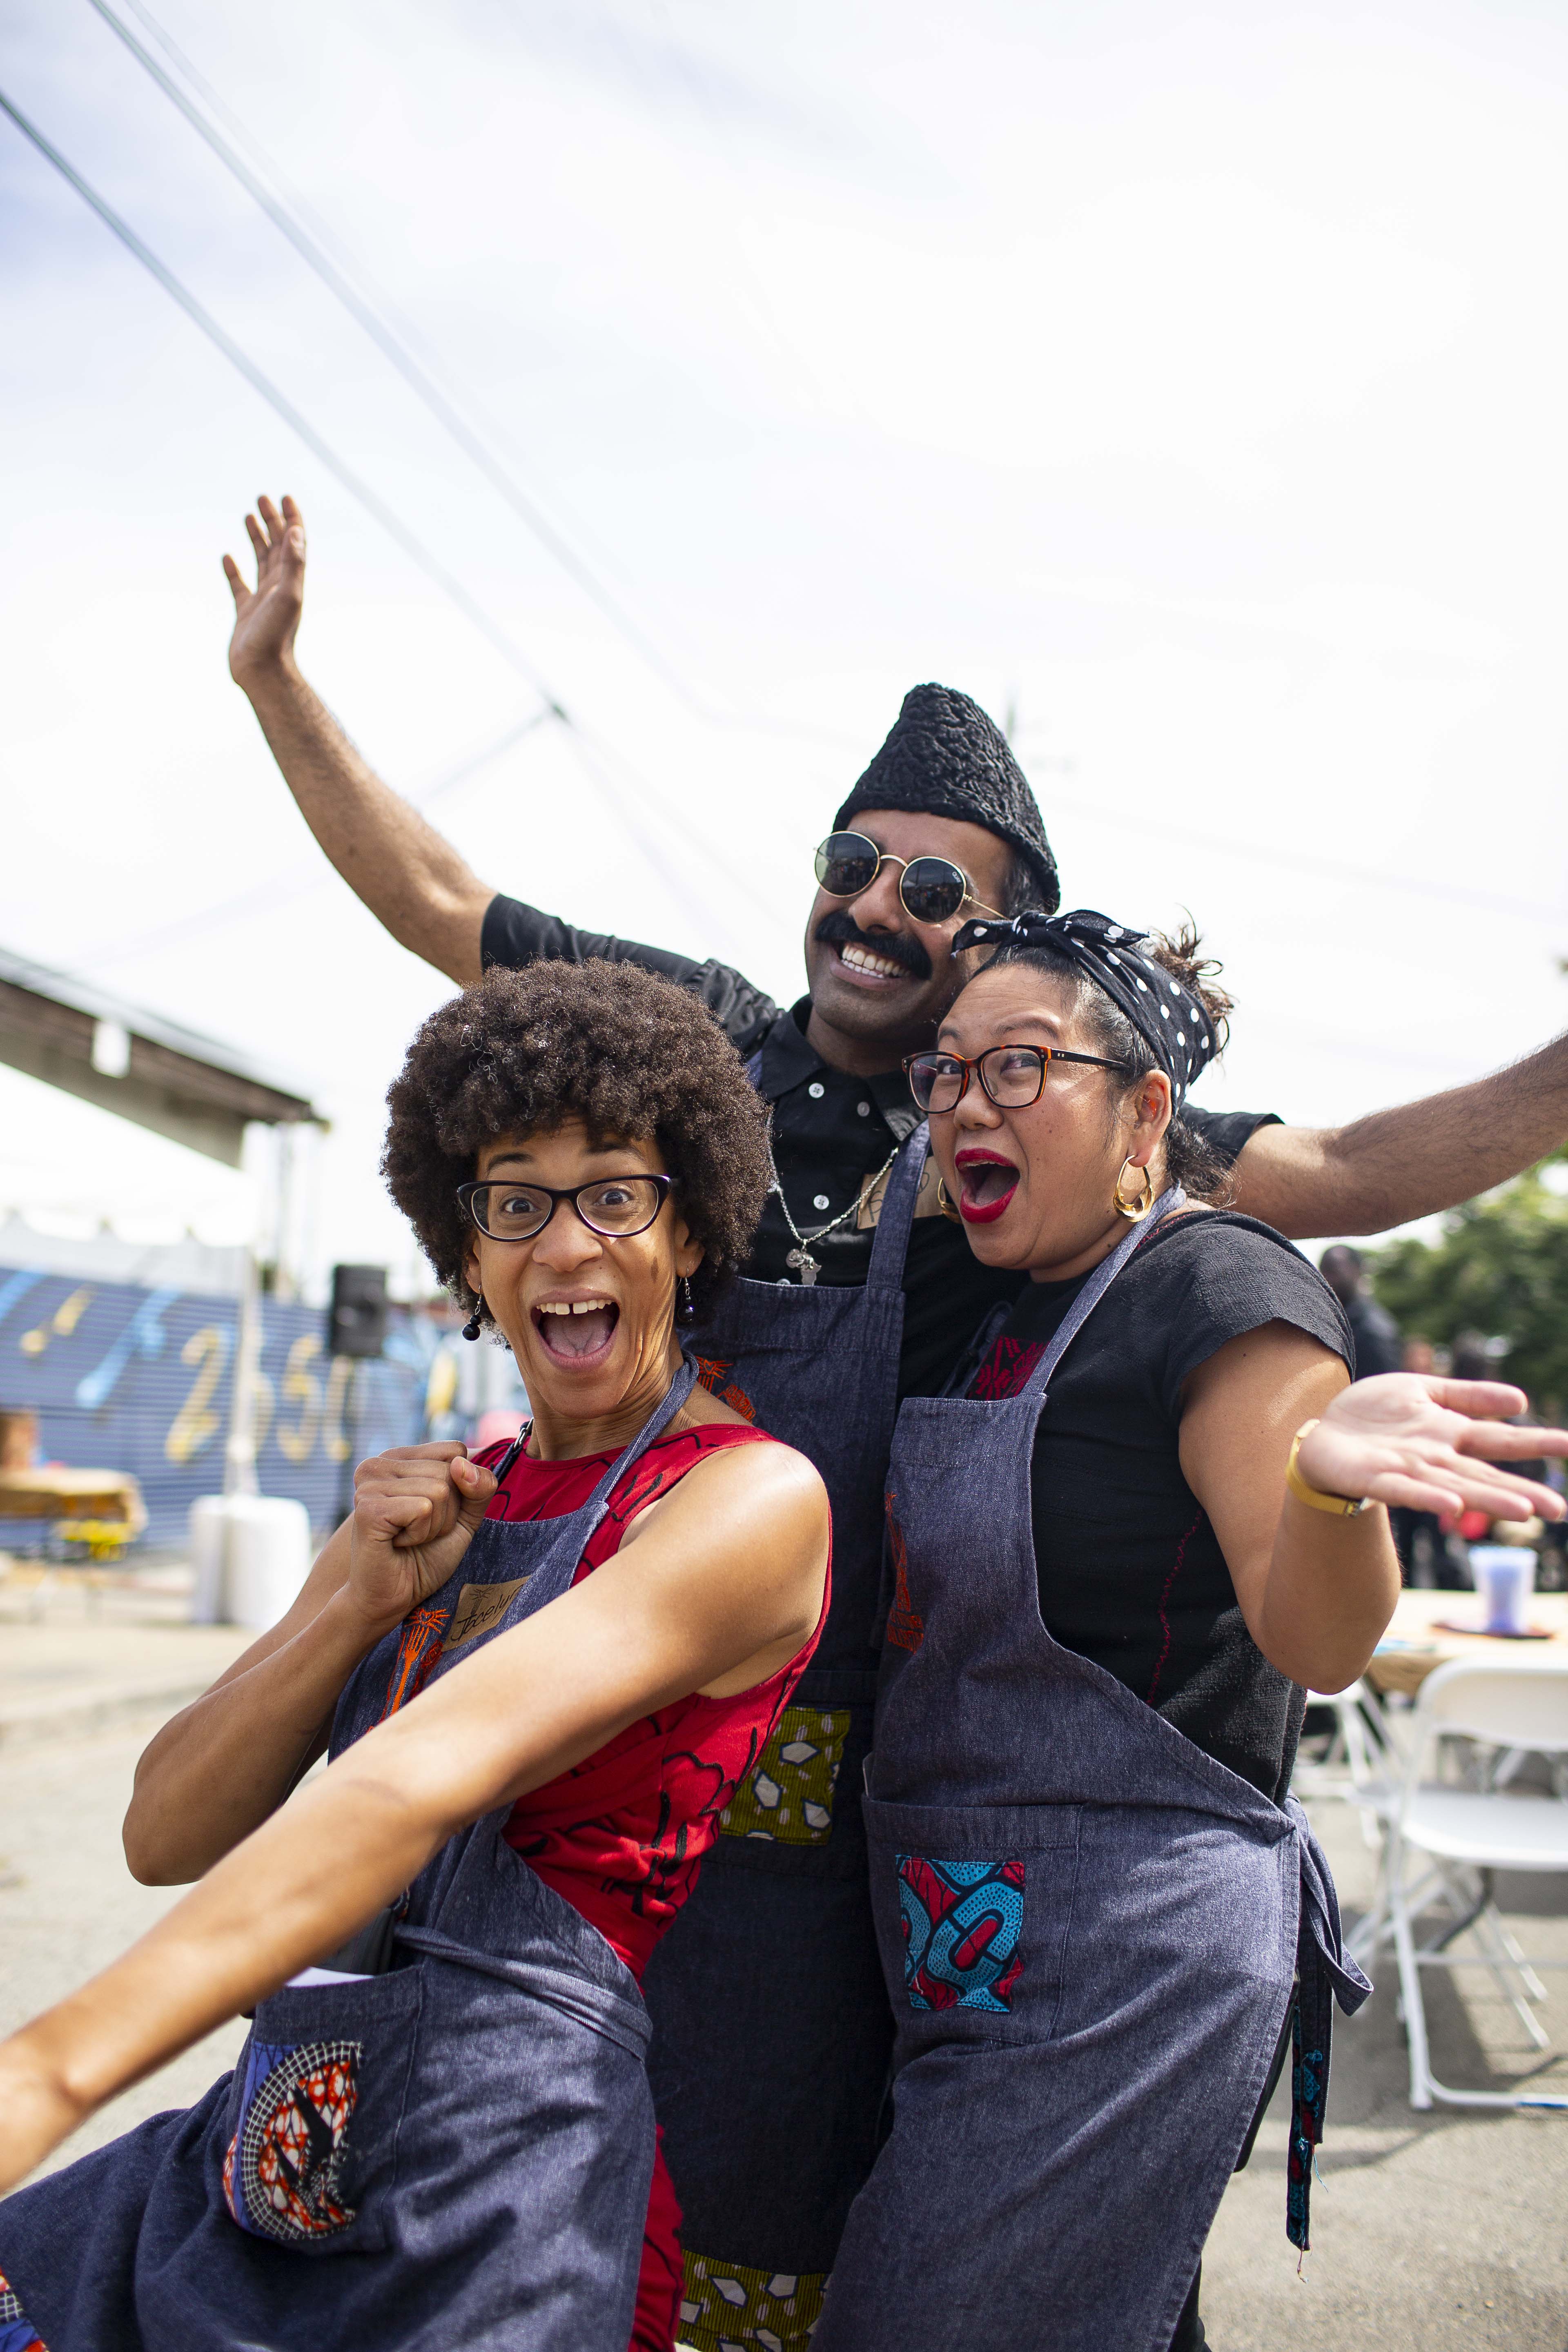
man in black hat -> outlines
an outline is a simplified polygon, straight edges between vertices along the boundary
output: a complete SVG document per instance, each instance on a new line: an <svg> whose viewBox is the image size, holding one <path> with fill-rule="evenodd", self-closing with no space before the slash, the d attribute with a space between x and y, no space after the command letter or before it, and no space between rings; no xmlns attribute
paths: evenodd
<svg viewBox="0 0 1568 2352"><path fill-rule="evenodd" d="M819 887L806 927L807 995L784 1009L731 967L580 929L491 889L422 816L377 778L297 669L293 649L304 596L305 534L298 507L289 499L247 520L258 567L254 593L225 558L237 612L229 658L310 830L343 878L399 942L466 986L491 963L516 965L544 956L630 959L694 989L750 1060L773 1110L781 1194L769 1202L751 1270L766 1280L800 1278L804 1255L829 1285L866 1279L881 1165L914 1120L900 1060L928 1044L964 975L950 944L961 923L985 905L1007 913L1059 904L1059 878L1034 795L1001 732L969 698L934 685L913 689L883 746L837 814L834 829L863 834L885 861L858 893L831 896ZM1538 1160L1568 1135L1568 1037L1479 1082L1326 1130L1283 1126L1270 1115L1186 1113L1233 1171L1237 1206L1293 1237L1377 1232L1467 1200ZM956 1346L1001 1292L936 1206L933 1185L923 1193L909 1255L901 1391L939 1388ZM969 895L946 917L922 920L907 901L934 908L906 883L904 860L948 860L966 876Z"/></svg>
<svg viewBox="0 0 1568 2352"><path fill-rule="evenodd" d="M226 559L237 612L229 658L307 822L339 872L398 941L467 986L489 965L591 957L634 961L698 992L732 1038L772 1110L777 1176L747 1273L693 1341L704 1379L812 1458L829 1486L835 1522L834 1600L815 1660L750 1780L733 1792L697 1892L661 1947L645 1987L655 2030L649 2063L668 2160L686 2215L681 2337L706 2351L740 2339L805 2352L848 2206L873 2162L892 2032L873 1935L858 1796L877 1679L881 1496L898 1397L940 1391L977 1325L1020 1281L981 1265L904 1143L918 1125L900 1063L927 1045L971 966L952 944L967 918L1058 905L1057 871L1034 796L1000 730L968 697L934 684L916 688L816 853L817 890L805 926L806 996L783 1009L733 968L577 929L485 886L430 825L375 777L299 673L292 651L302 600L305 534L289 500L248 521L259 571L255 593ZM1534 1161L1568 1134L1568 1040L1510 1072L1333 1132L1290 1129L1252 1115L1184 1114L1234 1170L1238 1206L1293 1235L1374 1230L1450 1204ZM1172 2352L1202 2343L1194 2299Z"/></svg>

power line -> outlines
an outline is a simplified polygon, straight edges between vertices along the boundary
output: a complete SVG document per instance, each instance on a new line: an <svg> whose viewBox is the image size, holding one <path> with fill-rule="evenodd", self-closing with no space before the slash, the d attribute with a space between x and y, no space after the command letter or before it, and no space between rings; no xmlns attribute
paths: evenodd
<svg viewBox="0 0 1568 2352"><path fill-rule="evenodd" d="M559 722L624 825L676 900L700 928L707 914L690 897L682 871L668 859L660 838L648 831L636 800L628 797L582 743L580 726L514 640L370 487L344 462L295 406L174 275L1 89L0 108L216 347L425 574L439 587L542 698L541 716ZM734 873L709 844L703 848L712 866L761 904L754 886L743 873ZM639 777L637 781L650 798L659 798L653 786Z"/></svg>
<svg viewBox="0 0 1568 2352"><path fill-rule="evenodd" d="M268 913L328 882L333 871L318 857L306 868L300 866L184 918L135 935L90 958L86 968L94 971L140 959L198 936L217 926ZM468 757L420 793L408 795L410 804L422 810L479 772L552 719L552 712L542 709L512 727L488 747Z"/></svg>
<svg viewBox="0 0 1568 2352"><path fill-rule="evenodd" d="M569 714L519 646L388 506L348 465L185 287L2 90L0 107L22 132L262 398L277 413L331 475L481 632L512 668L526 678L553 717L570 724Z"/></svg>
<svg viewBox="0 0 1568 2352"><path fill-rule="evenodd" d="M1187 827L1164 824L1139 816L1138 833L1272 868L1315 875L1333 881L1375 887L1524 918L1561 929L1568 919L1563 911L1526 900L1395 873L1365 868L1342 861L1292 851L1287 855L1232 838L1196 832ZM1052 797L1052 811L1061 810L1126 835L1125 814L1107 807Z"/></svg>
<svg viewBox="0 0 1568 2352"><path fill-rule="evenodd" d="M847 744L829 731L787 721L756 720L714 710L687 685L658 646L471 426L386 320L364 296L345 269L261 179L104 0L89 0L89 4L336 299L342 305L473 465L606 619L679 700L708 723ZM266 151L248 134L140 0L129 0L135 13L214 111L226 118L276 184L286 184Z"/></svg>
<svg viewBox="0 0 1568 2352"><path fill-rule="evenodd" d="M104 0L88 1L309 267L351 315L490 485L617 630L685 701L693 698L654 645L477 435L413 354L313 236L289 213Z"/></svg>

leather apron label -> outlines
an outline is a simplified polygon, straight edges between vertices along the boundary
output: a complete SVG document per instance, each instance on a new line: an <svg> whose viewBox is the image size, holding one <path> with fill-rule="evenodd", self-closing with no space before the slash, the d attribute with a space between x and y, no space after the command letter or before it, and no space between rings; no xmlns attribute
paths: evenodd
<svg viewBox="0 0 1568 2352"><path fill-rule="evenodd" d="M494 1584L467 1584L462 1587L442 1646L447 1654L494 1629L505 1613L506 1610L528 1580L526 1576Z"/></svg>

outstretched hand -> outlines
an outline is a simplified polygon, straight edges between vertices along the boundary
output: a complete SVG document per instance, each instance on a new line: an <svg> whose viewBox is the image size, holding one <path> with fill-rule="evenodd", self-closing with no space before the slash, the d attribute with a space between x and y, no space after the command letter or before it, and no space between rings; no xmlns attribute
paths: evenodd
<svg viewBox="0 0 1568 2352"><path fill-rule="evenodd" d="M1319 1491L1434 1513L1448 1524L1467 1507L1494 1518L1562 1520L1568 1507L1554 1490L1500 1467L1507 1462L1568 1455L1568 1432L1508 1424L1529 1402L1522 1391L1508 1384L1458 1381L1420 1374L1392 1373L1354 1382L1337 1395L1302 1444L1297 1460L1301 1477Z"/></svg>
<svg viewBox="0 0 1568 2352"><path fill-rule="evenodd" d="M468 1460L463 1445L445 1442L409 1448L395 1448L361 1464L356 1471L354 1508L351 1530L350 1590L357 1609L379 1632L388 1630L438 1589L458 1566L498 1487L490 1471Z"/></svg>
<svg viewBox="0 0 1568 2352"><path fill-rule="evenodd" d="M234 597L236 619L228 650L231 677L242 687L290 659L302 611L307 542L302 515L295 499L285 494L280 509L265 494L258 499L257 514L247 513L244 521L257 562L257 588L247 590L237 562L226 552L222 564Z"/></svg>

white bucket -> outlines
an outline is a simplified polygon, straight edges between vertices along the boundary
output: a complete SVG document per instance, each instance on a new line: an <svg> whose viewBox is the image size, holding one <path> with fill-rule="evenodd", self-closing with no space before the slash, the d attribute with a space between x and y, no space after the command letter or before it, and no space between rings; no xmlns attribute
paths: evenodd
<svg viewBox="0 0 1568 2352"><path fill-rule="evenodd" d="M195 1622L226 1622L257 1632L268 1630L284 1615L303 1586L311 1566L310 1518L304 1504L289 1498L237 1495L199 1498L189 1512L189 1539L195 1577L191 1616Z"/></svg>
<svg viewBox="0 0 1568 2352"><path fill-rule="evenodd" d="M202 1496L190 1506L187 1523L189 1553L195 1576L191 1608L191 1622L203 1625L222 1622L225 1600L224 1586L228 1498L222 1496Z"/></svg>

